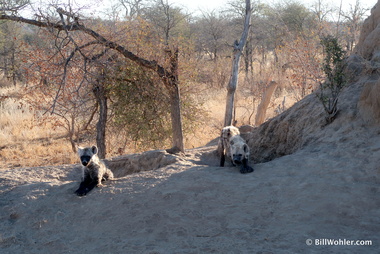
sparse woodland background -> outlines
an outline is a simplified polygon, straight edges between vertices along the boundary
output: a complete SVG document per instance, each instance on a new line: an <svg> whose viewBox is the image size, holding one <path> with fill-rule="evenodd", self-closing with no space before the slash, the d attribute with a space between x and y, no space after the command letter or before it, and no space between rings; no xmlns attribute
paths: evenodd
<svg viewBox="0 0 380 254"><path fill-rule="evenodd" d="M107 125L105 132L108 157L151 149L162 149L171 147L172 127L170 123L170 92L153 70L142 67L101 46L80 32L68 33L4 20L0 20L0 158L1 168L76 163L75 145L94 144L99 112L102 108L98 95L105 96ZM170 1L158 0L115 0L107 12L88 14L88 10L65 4L46 3L33 7L35 11L24 11L30 6L27 0L0 1L2 14L24 16L32 19L59 22L60 17L56 11L58 7L70 13L72 18L61 22L75 22L76 19L101 35L127 47L133 53L177 72L180 86L182 116L185 147L190 148L203 145L219 135L224 119L226 88L231 73L232 51L235 40L239 38L243 27L245 1L233 0L221 10L205 11L200 15L194 15ZM256 1L252 2L252 26L242 57L234 113L234 121L238 126L247 124L257 126L267 119L284 111L294 103L317 89L324 76L322 69L323 55L321 39L329 35L337 37L339 42L348 53L352 51L357 41L362 22L368 14L368 7L359 1L343 11L326 0L317 0L309 6L293 1L264 4ZM173 57L177 57L177 66L173 66Z"/></svg>

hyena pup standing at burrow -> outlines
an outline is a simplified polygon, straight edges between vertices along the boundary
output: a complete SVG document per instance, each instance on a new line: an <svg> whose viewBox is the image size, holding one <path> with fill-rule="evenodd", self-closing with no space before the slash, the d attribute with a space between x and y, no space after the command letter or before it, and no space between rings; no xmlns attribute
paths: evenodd
<svg viewBox="0 0 380 254"><path fill-rule="evenodd" d="M95 187L101 187L103 180L113 179L113 174L99 158L97 154L99 149L95 146L91 146L93 147L88 147L84 148L78 147L78 154L80 158L81 164L83 165L82 170L83 170L82 181L79 187L75 192L79 197L85 195Z"/></svg>

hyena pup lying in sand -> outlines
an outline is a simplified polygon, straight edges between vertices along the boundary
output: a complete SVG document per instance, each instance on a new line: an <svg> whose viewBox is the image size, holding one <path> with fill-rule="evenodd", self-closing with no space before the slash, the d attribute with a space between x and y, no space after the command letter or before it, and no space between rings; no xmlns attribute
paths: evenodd
<svg viewBox="0 0 380 254"><path fill-rule="evenodd" d="M113 175L112 171L108 169L105 165L99 158L97 154L98 149L95 145L91 147L81 148L80 146L78 149L78 154L80 158L81 164L83 165L82 169L83 169L82 181L79 187L75 192L78 196L84 196L95 187L101 187L103 180L113 179Z"/></svg>
<svg viewBox="0 0 380 254"><path fill-rule="evenodd" d="M235 166L240 166L240 173L250 173L254 171L254 169L248 165L248 163L250 152L249 148L244 139L240 135L239 129L233 126L228 126L223 128L221 134L218 146L218 151L221 157L220 162L220 166L224 168L225 158L226 156L231 159L232 164Z"/></svg>

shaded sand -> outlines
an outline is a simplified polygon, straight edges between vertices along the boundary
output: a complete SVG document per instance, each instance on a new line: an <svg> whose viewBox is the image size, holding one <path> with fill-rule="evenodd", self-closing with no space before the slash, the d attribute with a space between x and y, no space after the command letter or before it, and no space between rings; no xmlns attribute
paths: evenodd
<svg viewBox="0 0 380 254"><path fill-rule="evenodd" d="M217 161L212 152L216 147L212 146L192 150L172 164L155 170L126 175L93 190L88 196L81 198L73 194L80 182L80 165L53 167L16 169L2 172L0 204L1 225L0 246L3 253L220 253L378 253L380 241L380 173L380 136L373 133L373 129L362 127L351 135L336 141L334 145L327 142L305 148L297 152L266 163L256 164L254 173L243 175L234 167L217 168ZM372 246L307 246L306 239L323 239L372 240ZM205 162L212 165L201 165Z"/></svg>

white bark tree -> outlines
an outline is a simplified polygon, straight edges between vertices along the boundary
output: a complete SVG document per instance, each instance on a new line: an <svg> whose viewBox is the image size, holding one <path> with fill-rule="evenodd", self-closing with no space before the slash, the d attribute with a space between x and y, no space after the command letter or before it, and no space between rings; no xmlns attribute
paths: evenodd
<svg viewBox="0 0 380 254"><path fill-rule="evenodd" d="M233 51L232 72L227 88L226 109L225 113L224 126L228 126L232 124L234 108L235 93L238 83L238 78L240 58L244 49L247 39L249 31L251 19L251 14L252 12L250 0L246 0L245 18L243 31L240 40L236 40L233 46L234 47Z"/></svg>

